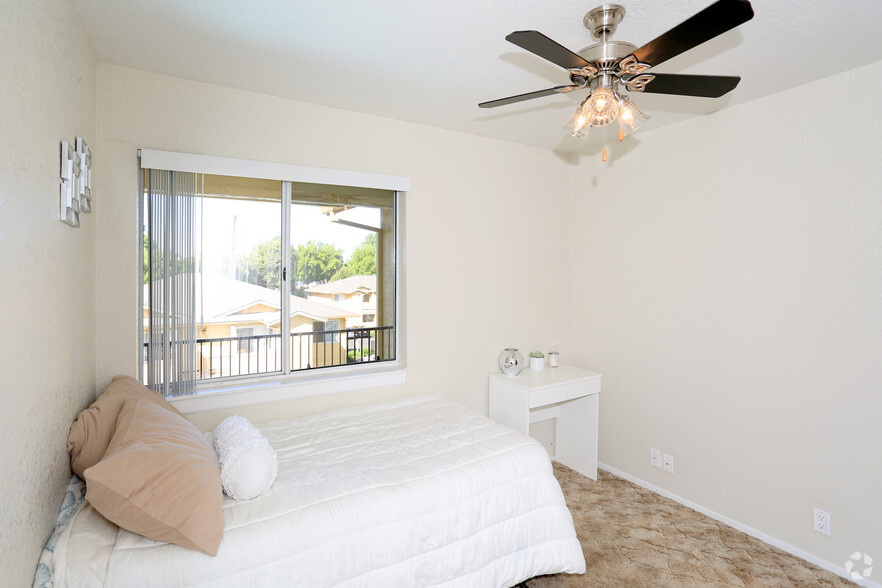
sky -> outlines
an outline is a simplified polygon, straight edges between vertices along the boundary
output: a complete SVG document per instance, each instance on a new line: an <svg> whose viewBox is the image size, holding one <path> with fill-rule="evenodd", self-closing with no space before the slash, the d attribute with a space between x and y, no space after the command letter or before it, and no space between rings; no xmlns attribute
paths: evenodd
<svg viewBox="0 0 882 588"><path fill-rule="evenodd" d="M204 199L203 269L208 273L223 273L222 267L233 251L233 258L246 254L261 242L270 240L281 234L279 203L225 199ZM296 246L313 240L332 244L343 251L343 260L348 260L354 249L363 242L369 231L331 222L326 215L319 214L318 207L311 206L291 205L291 245ZM380 226L380 210L360 207L336 215L341 219L376 227ZM197 206L197 242L199 239L199 211ZM232 234L235 216L235 240Z"/></svg>

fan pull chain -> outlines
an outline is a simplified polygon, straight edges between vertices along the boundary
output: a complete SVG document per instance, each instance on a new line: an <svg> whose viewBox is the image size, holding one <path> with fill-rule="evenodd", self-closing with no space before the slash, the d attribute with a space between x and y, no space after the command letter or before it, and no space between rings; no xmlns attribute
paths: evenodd
<svg viewBox="0 0 882 588"><path fill-rule="evenodd" d="M618 139L621 143L623 141L624 137L624 133L623 128L620 128L619 131L618 135Z"/></svg>
<svg viewBox="0 0 882 588"><path fill-rule="evenodd" d="M603 129L603 143L602 162L606 162L608 158L607 150L605 146L605 140L606 126L604 126Z"/></svg>

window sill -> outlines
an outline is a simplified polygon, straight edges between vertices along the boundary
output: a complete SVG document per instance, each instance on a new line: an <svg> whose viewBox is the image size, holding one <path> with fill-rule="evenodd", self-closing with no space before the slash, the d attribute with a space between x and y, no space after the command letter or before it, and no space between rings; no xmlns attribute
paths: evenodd
<svg viewBox="0 0 882 588"><path fill-rule="evenodd" d="M366 389L404 384L406 379L406 370L400 366L394 366L390 370L348 375L333 375L304 379L274 380L258 382L231 382L226 386L200 390L193 396L168 399L178 410L185 414L215 410L237 408L256 404Z"/></svg>

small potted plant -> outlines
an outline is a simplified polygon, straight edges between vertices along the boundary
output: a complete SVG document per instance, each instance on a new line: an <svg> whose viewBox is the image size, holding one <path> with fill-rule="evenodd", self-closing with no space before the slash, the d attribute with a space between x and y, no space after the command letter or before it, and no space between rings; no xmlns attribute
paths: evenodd
<svg viewBox="0 0 882 588"><path fill-rule="evenodd" d="M529 354L529 366L531 370L544 370L544 354L539 351L534 351Z"/></svg>

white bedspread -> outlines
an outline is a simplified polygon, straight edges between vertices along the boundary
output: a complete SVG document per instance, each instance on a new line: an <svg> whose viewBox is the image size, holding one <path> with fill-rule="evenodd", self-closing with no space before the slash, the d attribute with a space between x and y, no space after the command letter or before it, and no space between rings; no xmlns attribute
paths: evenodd
<svg viewBox="0 0 882 588"><path fill-rule="evenodd" d="M259 425L278 455L279 471L275 484L265 493L252 501L224 500L225 531L218 555L214 558L174 545L156 542L116 528L85 503L55 543L52 571L55 586L329 586L423 587L428 586L509 587L536 575L560 572L581 573L586 568L582 552L547 454L540 444L440 396L417 396Z"/></svg>

